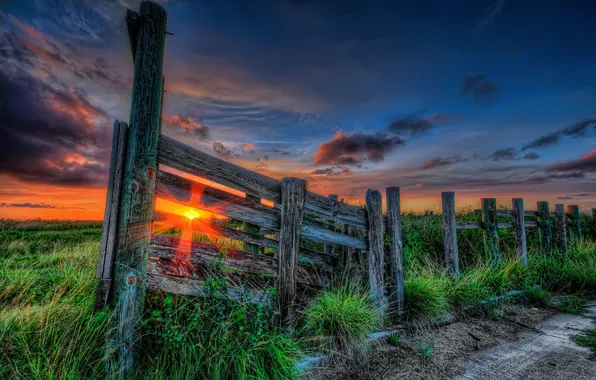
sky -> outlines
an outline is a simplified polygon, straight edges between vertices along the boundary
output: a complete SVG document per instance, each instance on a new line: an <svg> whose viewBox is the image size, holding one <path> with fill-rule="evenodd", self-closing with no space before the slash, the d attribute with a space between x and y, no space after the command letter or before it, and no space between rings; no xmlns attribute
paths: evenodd
<svg viewBox="0 0 596 380"><path fill-rule="evenodd" d="M367 188L401 187L402 210L440 209L441 191L456 191L456 206L479 207L481 197L496 197L499 204L510 205L512 197L523 197L529 210L539 201L596 207L596 53L594 46L596 6L592 1L430 0L406 1L202 1L160 0L168 15L164 71L166 80L163 119L163 133L212 155L278 179L289 176L307 178L309 190L325 195L336 194L352 203L362 202ZM132 59L124 19L127 7L138 11L138 0L38 0L26 1L4 0L0 8L0 218L102 219L114 119L128 121L133 77Z"/></svg>

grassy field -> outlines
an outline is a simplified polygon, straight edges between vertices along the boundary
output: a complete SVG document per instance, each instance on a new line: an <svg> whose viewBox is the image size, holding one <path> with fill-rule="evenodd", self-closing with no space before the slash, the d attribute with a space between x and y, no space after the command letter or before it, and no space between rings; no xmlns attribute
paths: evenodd
<svg viewBox="0 0 596 380"><path fill-rule="evenodd" d="M270 323L270 309L247 302L235 303L220 296L226 285L222 278L214 278L209 281L211 297L202 299L152 294L148 297L142 337L144 350L140 363L130 378L180 379L193 378L218 379L297 378L294 364L306 351L347 349L360 343L369 332L379 329L382 323L378 310L373 309L362 287L337 285L312 301L291 335L278 332ZM110 325L108 312L92 313L96 282L95 275L101 225L97 223L49 222L16 223L2 219L3 229L0 233L0 378L37 379L57 379L104 378L105 337ZM513 261L512 238L508 230L499 230L505 260L502 268L491 268L484 265L481 230L457 231L463 271L460 278L452 280L441 273L442 252L441 217L436 215L418 215L404 214L404 251L406 271L407 322L415 326L445 313L479 310L481 300L515 289L529 289L527 300L548 305L553 294L560 298L562 307L577 311L582 297L593 297L596 290L596 246L589 241L574 245L567 253L540 253L536 232L528 230L530 265L523 266ZM459 220L477 220L477 216L469 210L461 210ZM586 217L583 231L590 233L589 221ZM541 285L541 290L533 290L532 285Z"/></svg>

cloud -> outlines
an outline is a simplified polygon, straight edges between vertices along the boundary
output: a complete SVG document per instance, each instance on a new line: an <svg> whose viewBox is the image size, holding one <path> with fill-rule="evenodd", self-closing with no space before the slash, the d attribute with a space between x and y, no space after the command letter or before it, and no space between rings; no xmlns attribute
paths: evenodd
<svg viewBox="0 0 596 380"><path fill-rule="evenodd" d="M505 148L503 149L499 149L495 151L490 155L487 158L493 161L515 160L519 159L518 158L518 154L514 148Z"/></svg>
<svg viewBox="0 0 596 380"><path fill-rule="evenodd" d="M351 174L353 172L352 171L349 167L345 166L337 165L339 166L334 166L326 168L323 168L317 169L311 172L311 174L321 176L335 176L347 174Z"/></svg>
<svg viewBox="0 0 596 380"><path fill-rule="evenodd" d="M471 96L474 101L481 102L492 103L496 101L500 90L494 83L489 80L488 75L485 74L481 75L474 75L466 76L461 90L461 96Z"/></svg>
<svg viewBox="0 0 596 380"><path fill-rule="evenodd" d="M189 112L192 116L183 116L179 114L170 115L164 114L163 119L163 123L168 127L172 128L177 129L188 134L192 134L198 136L202 141L208 138L210 129L202 123L202 118L193 110L195 109L190 109Z"/></svg>
<svg viewBox="0 0 596 380"><path fill-rule="evenodd" d="M563 162L549 166L547 169L548 172L579 172L583 173L588 172L596 172L596 147L589 152L581 156L580 159Z"/></svg>
<svg viewBox="0 0 596 380"><path fill-rule="evenodd" d="M273 148L272 147L271 152L285 155L290 155L290 153L289 151L285 151L278 148Z"/></svg>
<svg viewBox="0 0 596 380"><path fill-rule="evenodd" d="M254 154L254 152L256 149L255 145L251 143L245 143L241 144L241 149L244 153L246 151L252 153L250 154ZM257 158L257 161L259 161L259 158Z"/></svg>
<svg viewBox="0 0 596 380"><path fill-rule="evenodd" d="M584 136L588 128L592 125L596 128L596 119L586 119L568 127L543 136L523 146L522 150L533 148L545 148L554 145L559 142L561 138L566 137L571 137L575 138L579 137Z"/></svg>
<svg viewBox="0 0 596 380"><path fill-rule="evenodd" d="M556 199L559 200L568 200L577 199L568 195L564 195L566 196L557 196Z"/></svg>
<svg viewBox="0 0 596 380"><path fill-rule="evenodd" d="M420 117L415 114L411 114L400 118L396 118L391 121L388 126L388 130L393 133L400 135L409 135L413 136L426 134L436 123L446 123L461 120L462 116L451 114L433 114L426 117Z"/></svg>
<svg viewBox="0 0 596 380"><path fill-rule="evenodd" d="M2 202L4 203L0 203L0 207L5 207L26 208L42 208L51 209L56 208L56 206L51 204L37 203L31 203L27 202L23 203L6 203Z"/></svg>
<svg viewBox="0 0 596 380"><path fill-rule="evenodd" d="M23 181L46 183L67 186L94 186L105 185L111 137L108 132L106 112L89 101L85 92L78 89L65 87L56 89L30 76L22 71L9 76L0 70L0 136L0 172Z"/></svg>
<svg viewBox="0 0 596 380"><path fill-rule="evenodd" d="M231 150L222 143L218 141L217 141L213 143L213 149L218 156L223 159L235 159L239 158L239 155Z"/></svg>
<svg viewBox="0 0 596 380"><path fill-rule="evenodd" d="M397 147L405 144L404 140L397 136L391 136L385 133L369 134L360 133L348 134L338 131L331 140L320 145L316 152L314 160L314 165L348 165L357 166L366 161L374 162L376 163L384 160L386 155L391 152Z"/></svg>
<svg viewBox="0 0 596 380"><path fill-rule="evenodd" d="M448 166L452 165L456 163L467 161L468 160L459 155L456 156L446 157L445 158L437 157L427 160L426 159L420 169L426 170L438 167Z"/></svg>
<svg viewBox="0 0 596 380"><path fill-rule="evenodd" d="M477 34L488 28L494 20L502 11L505 5L505 0L497 0L486 7L484 13L482 17L475 26L472 33Z"/></svg>
<svg viewBox="0 0 596 380"><path fill-rule="evenodd" d="M541 156L534 152L530 152L525 155L524 156L523 158L527 160L536 160L540 158L540 157Z"/></svg>

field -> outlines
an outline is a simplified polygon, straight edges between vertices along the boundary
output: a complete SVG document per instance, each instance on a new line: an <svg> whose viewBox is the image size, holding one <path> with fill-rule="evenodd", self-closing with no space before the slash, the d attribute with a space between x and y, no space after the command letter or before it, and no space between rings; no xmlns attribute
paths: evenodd
<svg viewBox="0 0 596 380"><path fill-rule="evenodd" d="M299 376L293 364L308 352L353 349L372 331L379 330L384 322L378 311L371 307L363 289L346 272L341 280L309 304L292 332L280 332L270 324L270 309L247 302L232 302L220 296L226 285L222 276L210 280L210 298L198 299L150 294L143 324L143 357L131 378L222 378L291 378ZM92 313L96 283L95 274L101 229L99 222L32 221L27 223L2 220L0 232L0 378L49 379L104 378L106 333L111 326L109 312ZM480 230L459 230L458 234L462 275L456 280L445 277L441 269L443 246L440 215L407 213L403 215L404 256L406 271L406 320L409 327L423 326L432 318L449 313L480 310L480 301L516 289L529 289L527 297L532 302L549 304L552 297L558 297L560 307L572 312L579 311L581 297L593 297L596 290L596 245L587 239L573 245L566 254L540 252L536 232L528 230L529 265L525 267L513 261L512 237L507 230L499 230L504 260L503 268L486 267ZM477 216L469 209L462 209L458 220L477 220ZM583 220L583 231L590 235L590 219ZM540 285L542 290L533 290L533 285Z"/></svg>

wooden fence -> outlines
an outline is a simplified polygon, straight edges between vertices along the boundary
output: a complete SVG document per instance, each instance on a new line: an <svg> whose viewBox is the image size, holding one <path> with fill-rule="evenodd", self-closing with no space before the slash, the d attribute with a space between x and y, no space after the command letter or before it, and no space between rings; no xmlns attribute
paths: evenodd
<svg viewBox="0 0 596 380"><path fill-rule="evenodd" d="M302 294L309 294L330 285L336 268L349 262L356 251L364 258L372 299L398 319L405 309L400 206L400 190L396 187L386 188L387 214L382 214L382 194L375 190L367 190L365 209L341 202L333 195L327 197L308 191L306 180L286 177L280 181L218 159L161 134L163 95L162 61L166 30L166 15L164 10L153 2L142 1L139 14L129 10L126 18L135 68L130 124L115 121L106 206L97 275L100 279L95 308L100 309L109 304L114 307L114 334L109 341L109 370L111 374L125 375L132 367L132 350L144 304L146 290L198 296L205 294L204 279L213 274L211 264L216 263L224 268L229 281L228 296L235 299L249 293L256 302L275 302L279 324L286 325L292 321ZM459 275L457 228L483 228L487 256L492 263L501 264L498 228L514 228L519 260L527 262L525 228L539 227L544 250L567 247L567 224L574 237L581 237L578 206L569 206L567 214L561 205L556 205L554 213L550 213L548 203L539 201L536 211L524 211L523 199L513 199L512 210L497 210L495 199L482 199L481 220L473 222L456 222L454 192L443 193L443 232L447 272ZM155 210L156 197L245 223L243 229L231 228L219 219L199 223L213 234L241 242L243 249L224 249L214 244L197 242L153 233L153 225L157 222L192 229L198 222L181 215ZM319 251L306 248L308 240L322 244L325 248ZM221 186L191 180L180 172L203 178ZM275 299L271 299L266 289L270 286L276 287ZM511 221L499 221L498 216L511 216ZM385 235L388 235L388 251L385 255ZM535 217L537 221L524 221L527 216Z"/></svg>

